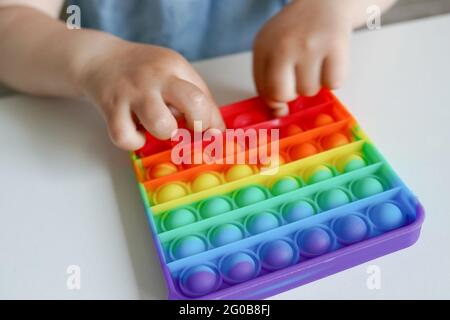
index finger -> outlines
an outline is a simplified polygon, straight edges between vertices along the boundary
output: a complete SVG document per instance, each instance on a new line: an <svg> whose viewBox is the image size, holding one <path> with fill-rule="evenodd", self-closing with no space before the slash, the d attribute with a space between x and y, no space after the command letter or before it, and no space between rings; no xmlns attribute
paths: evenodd
<svg viewBox="0 0 450 320"><path fill-rule="evenodd" d="M194 121L201 121L202 126L202 130L213 128L221 129L223 123L219 112L217 106L208 94L204 93L199 87L188 81L176 77L163 91L163 97L166 102L183 113L186 119L188 128L194 129Z"/></svg>

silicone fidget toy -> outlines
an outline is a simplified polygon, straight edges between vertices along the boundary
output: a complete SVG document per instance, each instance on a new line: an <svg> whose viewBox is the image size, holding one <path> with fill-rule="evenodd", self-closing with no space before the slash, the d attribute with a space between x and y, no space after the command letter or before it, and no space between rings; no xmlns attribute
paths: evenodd
<svg viewBox="0 0 450 320"><path fill-rule="evenodd" d="M228 128L280 129L278 172L273 175L261 174L262 169L271 163L243 164L175 164L171 162L171 151L175 142L157 140L147 133L147 144L131 155L147 216L167 286L169 299L260 299L282 292L409 246L417 241L424 218L424 210L414 195L400 179L358 125L353 117L331 92L323 90L317 96L310 98L301 97L289 104L290 114L282 118L275 118L258 97L220 108ZM238 153L246 153L250 150L236 148Z"/></svg>

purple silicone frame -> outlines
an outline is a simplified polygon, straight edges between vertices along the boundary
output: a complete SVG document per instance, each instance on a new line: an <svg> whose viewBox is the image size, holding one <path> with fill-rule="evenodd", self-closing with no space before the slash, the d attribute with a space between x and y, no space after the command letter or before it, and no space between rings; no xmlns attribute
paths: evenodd
<svg viewBox="0 0 450 320"><path fill-rule="evenodd" d="M276 272L270 273L247 282L224 289L218 292L203 296L199 299L205 300L220 299L263 299L280 293L303 285L388 254L413 245L418 240L425 215L424 209L420 203L416 204L416 218L414 222L401 228L388 232L384 234L312 259ZM169 272L162 259L164 256L156 238L156 232L152 232L153 238L159 257L160 262L166 282L168 286L168 299L186 299L186 297L180 294L174 285ZM149 217L149 222L152 229L154 228L151 221Z"/></svg>

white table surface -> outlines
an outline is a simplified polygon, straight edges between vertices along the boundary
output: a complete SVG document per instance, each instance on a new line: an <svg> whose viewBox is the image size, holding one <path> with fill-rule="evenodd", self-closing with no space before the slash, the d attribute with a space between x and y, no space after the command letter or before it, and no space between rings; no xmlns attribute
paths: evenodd
<svg viewBox="0 0 450 320"><path fill-rule="evenodd" d="M0 159L0 298L50 298L73 299L86 298L165 299L166 291L127 153L115 149L107 138L104 123L95 110L83 102L34 98L25 96L12 96L0 99L0 145L2 149ZM428 212L419 242L412 247L279 295L275 297L283 299L340 298L346 299L415 298L450 298L450 213L447 206L450 193L450 147L450 90L449 86L450 66L450 15L421 21L386 27L379 31L358 33L354 36L352 70L348 82L336 93L350 109L399 174L419 197ZM251 75L251 55L246 53L195 64L209 84L219 103L224 104L252 96L254 91ZM77 264L81 269L81 290L67 290L66 267ZM370 290L366 288L367 266L375 264L381 269L381 290Z"/></svg>

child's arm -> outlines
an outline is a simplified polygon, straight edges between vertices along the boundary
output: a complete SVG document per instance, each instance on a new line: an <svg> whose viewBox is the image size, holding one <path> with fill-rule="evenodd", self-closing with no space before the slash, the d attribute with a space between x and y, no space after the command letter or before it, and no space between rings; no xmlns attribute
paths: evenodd
<svg viewBox="0 0 450 320"><path fill-rule="evenodd" d="M182 56L171 50L155 46L134 44L104 33L86 29L78 30L69 30L57 17L63 0L0 0L0 82L19 90L33 94L71 97L84 95L98 106L105 118L113 142L121 148L132 150L141 147L144 142L144 135L137 130L136 123L141 122L147 130L157 137L164 139L170 138L171 134L177 125L173 113L183 113L191 127L194 120L202 120L203 129L212 128L224 129L224 125L219 111L202 79Z"/></svg>
<svg viewBox="0 0 450 320"><path fill-rule="evenodd" d="M353 29L365 23L368 17L366 10L370 5L378 5L381 10L385 10L393 4L396 0L294 0L268 22L259 33L254 43L254 76L257 89L259 93L276 111L277 115L284 115L287 111L286 102L295 98L298 94L306 96L315 95L323 86L332 89L339 87L345 77L348 65L349 53L349 41Z"/></svg>

